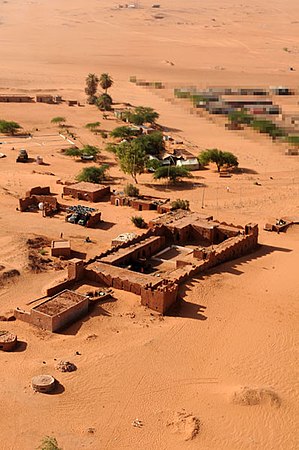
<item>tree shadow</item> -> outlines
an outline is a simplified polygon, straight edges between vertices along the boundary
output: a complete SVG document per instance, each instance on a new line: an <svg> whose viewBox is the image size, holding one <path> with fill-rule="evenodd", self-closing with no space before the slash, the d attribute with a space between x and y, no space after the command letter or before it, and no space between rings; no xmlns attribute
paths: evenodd
<svg viewBox="0 0 299 450"><path fill-rule="evenodd" d="M195 188L202 187L206 187L206 184L201 182L191 181L182 181L172 184L156 184L144 183L145 186L162 192L179 191L191 190Z"/></svg>
<svg viewBox="0 0 299 450"><path fill-rule="evenodd" d="M161 125L163 131L167 133L176 132L182 132L182 130L180 129L175 128L167 126Z"/></svg>
<svg viewBox="0 0 299 450"><path fill-rule="evenodd" d="M232 172L232 173L237 175L242 174L258 174L258 172L253 169L247 168L242 168L241 167L234 169Z"/></svg>

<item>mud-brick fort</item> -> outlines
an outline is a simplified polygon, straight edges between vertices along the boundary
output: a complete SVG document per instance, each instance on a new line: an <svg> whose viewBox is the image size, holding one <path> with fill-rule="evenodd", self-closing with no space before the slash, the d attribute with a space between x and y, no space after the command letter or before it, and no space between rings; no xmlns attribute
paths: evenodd
<svg viewBox="0 0 299 450"><path fill-rule="evenodd" d="M108 286L134 293L141 296L141 304L163 314L177 301L179 285L191 278L207 270L224 262L237 258L254 250L258 244L258 225L249 223L245 227L230 225L215 220L210 216L183 210L175 212L171 212L158 217L150 222L148 231L138 237L114 247L86 262L75 259L69 261L68 272L68 280L48 290L47 295L54 295L65 289L70 289L76 283L89 280L97 283L101 286Z"/></svg>

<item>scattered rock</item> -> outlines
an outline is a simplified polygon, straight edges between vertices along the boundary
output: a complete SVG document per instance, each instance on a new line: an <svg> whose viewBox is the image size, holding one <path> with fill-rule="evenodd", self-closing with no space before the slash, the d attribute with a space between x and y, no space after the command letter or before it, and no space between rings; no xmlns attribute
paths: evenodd
<svg viewBox="0 0 299 450"><path fill-rule="evenodd" d="M278 395L272 390L268 388L258 388L242 387L241 389L233 393L232 400L233 403L238 405L251 406L264 404L268 404L272 406L278 407L281 405L281 401Z"/></svg>
<svg viewBox="0 0 299 450"><path fill-rule="evenodd" d="M201 423L199 418L187 412L184 409L180 412L176 412L174 415L173 420L167 422L167 426L173 429L173 433L178 433L182 435L185 441L189 441L194 439L198 434L200 430Z"/></svg>
<svg viewBox="0 0 299 450"><path fill-rule="evenodd" d="M133 428L134 427L141 428L143 425L142 421L138 419L134 419L132 423Z"/></svg>
<svg viewBox="0 0 299 450"><path fill-rule="evenodd" d="M76 365L68 361L61 361L56 365L56 369L62 372L72 372L77 370L77 369Z"/></svg>

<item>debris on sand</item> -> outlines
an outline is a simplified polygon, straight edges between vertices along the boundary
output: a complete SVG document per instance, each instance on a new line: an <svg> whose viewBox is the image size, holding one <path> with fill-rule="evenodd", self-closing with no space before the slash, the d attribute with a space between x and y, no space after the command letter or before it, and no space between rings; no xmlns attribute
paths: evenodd
<svg viewBox="0 0 299 450"><path fill-rule="evenodd" d="M134 419L132 423L133 428L134 427L141 428L143 425L142 421L138 419Z"/></svg>
<svg viewBox="0 0 299 450"><path fill-rule="evenodd" d="M233 393L232 400L233 403L238 405L249 406L268 404L272 406L279 407L281 404L281 400L277 394L272 390L268 388L257 388L243 387L237 391Z"/></svg>
<svg viewBox="0 0 299 450"><path fill-rule="evenodd" d="M77 370L77 369L76 365L68 361L61 361L56 365L56 369L60 371L61 372L72 372Z"/></svg>
<svg viewBox="0 0 299 450"><path fill-rule="evenodd" d="M5 285L15 278L16 277L20 276L20 272L16 269L12 269L6 270L2 272L0 268L0 285L1 287Z"/></svg>
<svg viewBox="0 0 299 450"><path fill-rule="evenodd" d="M199 418L187 412L184 409L180 412L174 413L173 419L167 422L167 427L172 428L174 433L178 433L182 435L185 441L189 441L194 439L198 434L200 430L201 423Z"/></svg>

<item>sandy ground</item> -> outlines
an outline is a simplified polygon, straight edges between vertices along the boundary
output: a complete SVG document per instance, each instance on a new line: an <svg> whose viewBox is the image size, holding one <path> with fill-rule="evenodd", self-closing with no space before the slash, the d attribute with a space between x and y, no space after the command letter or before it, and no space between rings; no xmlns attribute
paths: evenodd
<svg viewBox="0 0 299 450"><path fill-rule="evenodd" d="M251 221L259 223L261 248L254 254L226 264L181 287L182 305L175 315L162 318L139 305L138 297L124 292L115 292L116 301L99 305L84 319L60 334L44 332L21 322L1 322L1 327L17 334L22 344L16 353L0 353L0 378L1 450L34 450L45 435L54 435L64 450L134 449L292 450L298 448L298 381L296 343L298 336L298 288L299 228L294 227L278 235L261 230L267 220L285 215L299 216L299 186L298 157L285 157L283 146L255 133L225 131L223 124L190 114L184 105L173 103L166 92L155 92L128 83L129 75L172 84L267 86L280 85L297 86L299 66L298 28L299 22L299 2L273 0L270 5L254 0L248 3L233 0L201 2L170 0L161 1L161 9L152 10L150 1L138 1L139 8L119 10L117 1L61 2L8 0L0 2L0 27L1 51L0 93L58 92L65 98L84 100L84 79L88 72L110 72L116 82L110 92L115 100L151 106L159 111L161 124L172 129L171 133L191 145L195 155L203 148L216 147L235 152L244 172L229 179L220 179L214 169L195 172L193 180L175 189L161 183L154 183L149 173L140 176L140 192L163 197L189 199L193 210L210 212L217 218L242 225ZM50 121L53 116L63 115L76 134L79 144L96 144L102 149L101 161L110 164L111 185L116 188L129 181L118 168L112 156L104 151L105 141L84 129L85 123L101 120L101 129L109 131L117 125L116 119L107 120L92 106L70 108L66 106L0 104L0 118L17 121L35 136L29 140L1 137L1 149L8 157L0 160L0 263L8 269L18 269L22 275L0 289L0 316L18 306L29 308L28 302L43 295L45 286L64 276L64 272L51 270L36 274L29 271L27 237L42 236L58 238L61 232L71 240L74 249L90 257L109 247L112 238L125 231L136 231L130 220L134 210L99 203L106 227L88 231L65 222L62 216L44 220L39 213L19 213L17 198L32 186L50 186L59 199L63 188L56 180L72 181L84 165L60 154L66 144ZM56 395L40 395L30 390L31 377L41 373L53 373L63 386ZM15 164L18 149L27 147L31 157L42 155L47 166ZM257 390L260 404L254 405L249 395L247 405L232 400L244 386ZM54 367L59 359L68 359L77 365L78 371L68 374L57 372ZM285 112L298 111L298 98L292 98L283 105ZM154 212L143 213L145 221L155 216ZM131 425L136 418L142 422L141 428ZM84 243L88 234L94 244ZM190 440L194 430L199 434ZM280 402L271 402L278 395Z"/></svg>

